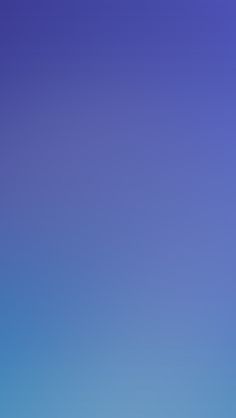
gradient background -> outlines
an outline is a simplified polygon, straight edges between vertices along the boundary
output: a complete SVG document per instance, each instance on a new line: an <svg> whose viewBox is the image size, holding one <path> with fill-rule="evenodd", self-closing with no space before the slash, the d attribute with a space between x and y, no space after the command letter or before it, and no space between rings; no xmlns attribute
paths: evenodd
<svg viewBox="0 0 236 418"><path fill-rule="evenodd" d="M211 418L236 416L236 336L235 332L236 218L236 9L233 1L197 1L115 2L86 0L74 2L1 2L0 11L0 395L0 416L6 418Z"/></svg>

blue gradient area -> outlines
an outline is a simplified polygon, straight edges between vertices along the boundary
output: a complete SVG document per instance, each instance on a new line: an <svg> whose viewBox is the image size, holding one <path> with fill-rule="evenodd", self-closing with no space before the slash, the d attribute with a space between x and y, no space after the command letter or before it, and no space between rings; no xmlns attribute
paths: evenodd
<svg viewBox="0 0 236 418"><path fill-rule="evenodd" d="M235 289L236 137L235 99L236 63L236 9L233 2L207 1L159 1L155 3L107 2L0 2L0 107L1 111L0 142L0 415L5 418L139 418L236 418L236 386Z"/></svg>

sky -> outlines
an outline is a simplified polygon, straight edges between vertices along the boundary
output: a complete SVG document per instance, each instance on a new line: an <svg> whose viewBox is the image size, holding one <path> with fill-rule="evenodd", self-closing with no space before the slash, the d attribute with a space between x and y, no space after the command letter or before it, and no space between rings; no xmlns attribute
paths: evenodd
<svg viewBox="0 0 236 418"><path fill-rule="evenodd" d="M236 190L235 186L236 166L235 84L236 80L235 24L236 8L232 1L161 0L144 2L94 0L71 2L37 1L1 2L0 11L0 341L0 413L5 418L199 418L236 417L236 363L235 304L236 278L235 236Z"/></svg>

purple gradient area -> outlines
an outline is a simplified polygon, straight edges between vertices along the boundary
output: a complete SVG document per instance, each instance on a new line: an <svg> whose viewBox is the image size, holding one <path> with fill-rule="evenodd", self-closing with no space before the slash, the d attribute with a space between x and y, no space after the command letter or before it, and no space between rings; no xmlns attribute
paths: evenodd
<svg viewBox="0 0 236 418"><path fill-rule="evenodd" d="M235 133L235 8L232 2L208 2L160 1L155 3L75 2L66 3L3 2L0 9L1 107L0 141L0 322L1 338L0 353L1 415L5 417L63 418L67 417L130 418L145 417L182 418L236 416L235 392L236 381L235 358L235 250Z"/></svg>

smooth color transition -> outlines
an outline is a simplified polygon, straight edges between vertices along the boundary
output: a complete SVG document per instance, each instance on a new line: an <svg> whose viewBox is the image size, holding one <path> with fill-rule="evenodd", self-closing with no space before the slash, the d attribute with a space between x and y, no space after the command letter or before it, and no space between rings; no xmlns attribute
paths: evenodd
<svg viewBox="0 0 236 418"><path fill-rule="evenodd" d="M235 331L236 309L236 185L236 8L233 1L205 0L139 2L119 1L35 2L1 1L0 12L0 325L0 417L8 418L236 418L236 336Z"/></svg>

